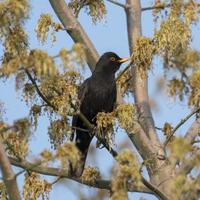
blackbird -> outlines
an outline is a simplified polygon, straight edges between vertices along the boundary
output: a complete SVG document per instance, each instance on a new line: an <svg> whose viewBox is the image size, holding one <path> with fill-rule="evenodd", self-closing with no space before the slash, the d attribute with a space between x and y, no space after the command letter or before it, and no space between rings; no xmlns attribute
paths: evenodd
<svg viewBox="0 0 200 200"><path fill-rule="evenodd" d="M115 74L120 67L122 63L130 59L128 58L121 58L116 54L112 52L107 52L102 55L96 65L95 69L90 77L84 81L80 88L78 93L78 97L80 102L80 111L88 120L91 124L96 125L96 117L99 112L111 112L113 111L116 100L117 93L116 89ZM81 176L83 171L90 143L94 135L94 134L87 131L88 127L84 123L78 116L74 116L72 122L72 126L76 128L74 128L75 134L75 143L80 152L81 158L76 168L73 172L73 175L77 177ZM72 134L71 140L74 140L74 134Z"/></svg>

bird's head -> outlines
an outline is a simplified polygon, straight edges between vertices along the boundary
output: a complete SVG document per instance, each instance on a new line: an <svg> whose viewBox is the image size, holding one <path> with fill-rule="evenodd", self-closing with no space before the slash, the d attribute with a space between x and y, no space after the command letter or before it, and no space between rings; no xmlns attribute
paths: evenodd
<svg viewBox="0 0 200 200"><path fill-rule="evenodd" d="M121 58L116 54L112 52L107 52L103 54L100 58L96 65L95 72L103 72L107 73L111 74L110 73L114 74L120 67L120 65L124 62L128 61L131 58Z"/></svg>

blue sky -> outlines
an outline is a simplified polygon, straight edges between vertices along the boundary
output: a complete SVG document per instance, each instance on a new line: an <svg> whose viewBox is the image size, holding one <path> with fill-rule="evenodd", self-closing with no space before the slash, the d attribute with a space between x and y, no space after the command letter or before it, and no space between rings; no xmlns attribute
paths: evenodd
<svg viewBox="0 0 200 200"><path fill-rule="evenodd" d="M108 13L104 22L100 22L95 25L93 24L91 19L83 12L81 12L79 19L98 51L100 55L105 52L109 51L113 51L122 57L129 55L126 22L125 12L121 8L106 2ZM179 120L189 113L191 111L187 107L187 102L179 102L169 98L162 91L159 95L156 91L155 81L159 78L162 73L162 64L159 59L155 59L153 69L150 73L149 80L149 88L150 98L156 99L160 110L153 110L153 115L155 119L155 123L158 127L162 127L165 122L169 122L173 125L177 124ZM42 46L37 40L34 29L41 13L50 13L55 21L59 22L47 0L40 1L36 0L31 1L32 8L29 20L26 25L26 29L29 34L30 44L30 48L40 48L46 51L52 55L56 55L61 48L70 48L73 42L68 34L63 31L57 33L57 40L53 47L50 42ZM28 109L22 100L21 94L15 92L14 78L12 77L5 81L0 80L0 91L1 95L0 98L5 104L6 114L4 118L7 122L11 123L14 120L28 115ZM42 117L35 135L31 139L30 143L31 145L31 150L30 157L34 157L45 148L49 148L50 146L46 132L48 124L48 121L46 117ZM55 185L50 195L51 200L57 199L62 200L68 199L73 200L78 200L76 193L73 188L74 183L70 182L70 184L62 184ZM88 164L93 166L97 166L105 177L109 177L110 167L112 166L113 160L109 154L104 150L97 150L98 158L95 162L89 155ZM154 26L151 12L148 11L142 14L143 35L150 37L153 35L153 30ZM200 45L200 39L198 38L199 30L199 24L193 28L194 38L192 44L193 47L199 49ZM130 199L138 200L143 197L149 200L155 200L156 198L150 195L130 194ZM185 132L192 122L191 118L176 134L181 134ZM122 130L116 137L116 142L125 140L126 137ZM86 194L91 194L94 189L93 188L83 187ZM153 1L142 0L142 6L144 7L150 4ZM89 69L87 71L86 76L90 75ZM18 181L21 186L22 178ZM2 54L2 50L0 48L0 54ZM130 102L131 98L128 99Z"/></svg>

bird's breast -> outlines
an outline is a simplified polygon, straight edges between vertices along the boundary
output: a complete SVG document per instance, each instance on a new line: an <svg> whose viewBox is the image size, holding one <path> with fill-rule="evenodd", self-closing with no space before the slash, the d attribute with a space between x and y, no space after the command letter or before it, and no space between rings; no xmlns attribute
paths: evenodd
<svg viewBox="0 0 200 200"><path fill-rule="evenodd" d="M90 85L88 93L83 102L82 101L81 110L82 110L84 115L88 116L88 120L90 120L94 119L99 112L112 112L116 101L116 86L115 82L108 83L104 82L94 82L94 80L92 85Z"/></svg>

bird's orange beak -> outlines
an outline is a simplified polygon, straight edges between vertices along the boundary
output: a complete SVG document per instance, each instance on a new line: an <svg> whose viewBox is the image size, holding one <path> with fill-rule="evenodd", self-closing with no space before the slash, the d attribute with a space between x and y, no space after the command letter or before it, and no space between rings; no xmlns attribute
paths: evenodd
<svg viewBox="0 0 200 200"><path fill-rule="evenodd" d="M128 57L124 58L122 58L118 60L119 63L123 63L131 59L131 57L126 58Z"/></svg>

